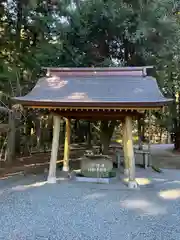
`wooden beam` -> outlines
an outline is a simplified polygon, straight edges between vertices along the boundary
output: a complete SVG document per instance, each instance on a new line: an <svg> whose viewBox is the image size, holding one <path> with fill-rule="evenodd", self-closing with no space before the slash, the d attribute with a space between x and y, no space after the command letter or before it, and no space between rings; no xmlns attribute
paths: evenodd
<svg viewBox="0 0 180 240"><path fill-rule="evenodd" d="M126 132L127 136L127 147L126 145L127 149L128 164L129 168L129 180L128 184L129 188L136 188L138 187L137 183L135 179L135 163L134 150L133 145L132 128L132 120L131 116L127 116L125 119Z"/></svg>
<svg viewBox="0 0 180 240"><path fill-rule="evenodd" d="M123 144L124 158L124 174L127 176L129 176L129 165L127 151L127 134L125 122L124 120L122 123L123 140Z"/></svg>
<svg viewBox="0 0 180 240"><path fill-rule="evenodd" d="M98 111L98 110L93 111L89 110L83 111L77 111L71 110L73 111L67 110L69 111L63 111L57 110L56 113L63 117L67 118L67 117L72 119L76 119L93 120L118 120L124 118L128 115L129 115L136 118L143 115L143 114L136 111L110 111L102 110Z"/></svg>
<svg viewBox="0 0 180 240"><path fill-rule="evenodd" d="M123 106L119 107L111 106L102 106L102 103L100 103L98 107L96 106L85 106L87 107L80 105L82 106L73 106L75 105L69 106L71 105L62 106L48 105L49 103L46 105L39 103L38 105L32 104L32 103L30 104L26 102L27 103L23 106L26 108L35 109L41 109L48 110L46 109L53 110L68 110L73 109L77 111L77 110L86 111L87 109L90 110L106 110L110 111L111 110L116 111L114 110L129 111L127 110L134 111L142 111L140 112L147 110L159 110L163 108L163 107L159 105L153 106Z"/></svg>
<svg viewBox="0 0 180 240"><path fill-rule="evenodd" d="M54 115L53 118L54 123L53 134L52 148L51 153L50 165L49 169L49 173L47 182L50 183L56 183L56 164L58 151L59 145L59 141L60 125L60 117L56 115Z"/></svg>
<svg viewBox="0 0 180 240"><path fill-rule="evenodd" d="M64 151L64 156L63 167L63 171L68 172L69 170L69 161L70 145L70 119L68 118L66 118L66 125L65 136Z"/></svg>

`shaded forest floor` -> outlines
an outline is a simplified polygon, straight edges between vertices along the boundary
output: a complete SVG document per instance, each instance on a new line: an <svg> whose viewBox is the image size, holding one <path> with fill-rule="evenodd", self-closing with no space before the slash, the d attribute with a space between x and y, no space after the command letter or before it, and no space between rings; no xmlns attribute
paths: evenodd
<svg viewBox="0 0 180 240"><path fill-rule="evenodd" d="M0 168L0 177L2 178L6 178L13 175L24 174L36 174L46 172L48 171L49 162L50 158L50 152L46 152L48 153L35 153L30 156L26 157L17 158L13 163L7 166L2 161ZM176 169L180 169L180 153L177 153L173 151L173 145L167 144L169 145L162 144L158 144L160 145L152 145L151 148L151 154L152 164L157 167L164 168ZM79 157L83 156L84 152L87 148L87 146L83 144L75 144L71 146L71 158L74 161L70 161L70 168L72 169L81 167L80 166L80 161L76 161L76 159L81 158ZM61 165L63 157L63 149L60 150L60 154L58 157L58 165Z"/></svg>
<svg viewBox="0 0 180 240"><path fill-rule="evenodd" d="M0 178L5 178L11 175L20 174L36 174L46 172L48 171L50 156L50 151L47 152L37 153L30 154L32 155L25 157L17 157L13 162L13 163L8 165L4 162L0 162ZM70 157L71 157L73 161L70 161L70 168L75 168L80 167L79 161L74 161L82 156L87 148L88 147L84 144L75 144L71 145L71 152ZM58 165L61 165L63 157L63 145L60 149L58 157L58 162L57 160Z"/></svg>

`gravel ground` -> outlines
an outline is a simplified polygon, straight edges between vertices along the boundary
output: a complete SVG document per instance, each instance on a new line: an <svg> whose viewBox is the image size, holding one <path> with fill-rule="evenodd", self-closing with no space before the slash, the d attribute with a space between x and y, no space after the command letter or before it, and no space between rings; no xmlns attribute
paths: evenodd
<svg viewBox="0 0 180 240"><path fill-rule="evenodd" d="M15 180L11 179L8 183L1 182L0 187L0 239L7 240L81 240L162 240L180 240L180 229L179 225L180 219L180 176L179 171L173 170L165 170L163 174L156 174L149 171L139 170L136 175L140 178L147 177L152 182L148 187L142 186L140 190L129 190L119 182L114 184L104 185L100 184L80 183L62 181L59 183L50 185L43 182L44 176L34 176L22 177ZM171 190L170 195L166 190Z"/></svg>

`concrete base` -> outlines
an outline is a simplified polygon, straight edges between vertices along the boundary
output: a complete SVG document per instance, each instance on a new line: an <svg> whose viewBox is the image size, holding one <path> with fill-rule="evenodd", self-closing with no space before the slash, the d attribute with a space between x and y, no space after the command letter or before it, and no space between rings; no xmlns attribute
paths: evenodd
<svg viewBox="0 0 180 240"><path fill-rule="evenodd" d="M80 182L84 182L97 183L103 183L108 184L113 182L118 179L116 177L110 178L95 178L85 177L75 176L73 179L76 181Z"/></svg>
<svg viewBox="0 0 180 240"><path fill-rule="evenodd" d="M48 183L52 184L56 183L56 177L48 177L47 182Z"/></svg>
<svg viewBox="0 0 180 240"><path fill-rule="evenodd" d="M138 189L139 187L138 183L134 180L135 181L129 181L128 184L128 188L133 189Z"/></svg>

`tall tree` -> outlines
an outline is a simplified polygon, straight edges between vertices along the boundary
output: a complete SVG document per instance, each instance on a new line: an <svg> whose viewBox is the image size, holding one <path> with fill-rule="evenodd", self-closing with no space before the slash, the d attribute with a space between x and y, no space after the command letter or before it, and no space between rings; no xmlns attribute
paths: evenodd
<svg viewBox="0 0 180 240"><path fill-rule="evenodd" d="M75 1L69 0L50 0L46 1L34 0L17 0L13 1L3 0L0 4L0 43L1 57L3 61L0 62L0 89L4 94L8 96L24 94L31 89L38 76L41 75L41 66L74 66L78 67L83 66L122 66L155 65L157 72L156 76L159 82L159 85L167 96L174 97L179 91L179 75L180 39L179 2L172 0L140 0L136 1L128 0L98 0L94 1L82 0ZM167 115L172 121L175 127L171 131L176 133L180 132L179 103L175 102ZM180 144L175 146L180 149ZM180 142L179 138L175 138Z"/></svg>

